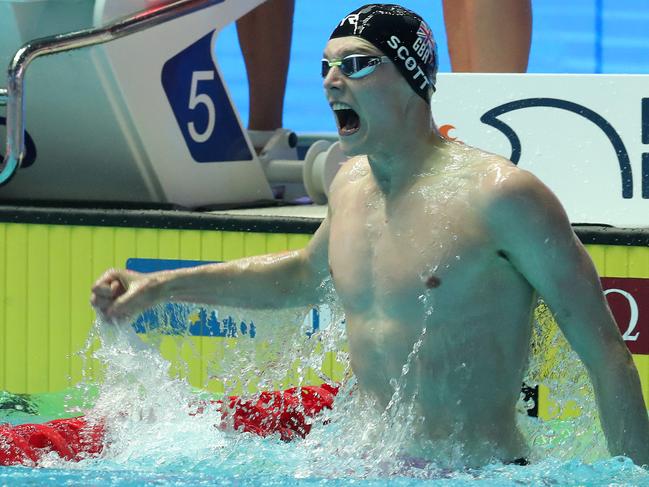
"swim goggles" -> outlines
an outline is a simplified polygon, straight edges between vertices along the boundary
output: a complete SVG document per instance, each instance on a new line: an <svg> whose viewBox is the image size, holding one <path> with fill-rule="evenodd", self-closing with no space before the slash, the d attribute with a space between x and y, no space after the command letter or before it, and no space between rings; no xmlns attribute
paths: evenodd
<svg viewBox="0 0 649 487"><path fill-rule="evenodd" d="M376 68L380 64L391 62L390 57L383 56L355 54L346 56L339 60L334 60L322 59L322 77L325 78L332 67L339 67L340 71L346 76L350 78L356 79L364 77L372 73Z"/></svg>

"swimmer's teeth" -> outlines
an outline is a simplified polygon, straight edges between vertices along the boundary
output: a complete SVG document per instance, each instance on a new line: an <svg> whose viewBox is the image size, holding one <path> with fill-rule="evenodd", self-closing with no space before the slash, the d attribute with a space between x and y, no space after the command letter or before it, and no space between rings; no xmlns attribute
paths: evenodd
<svg viewBox="0 0 649 487"><path fill-rule="evenodd" d="M360 120L357 113L350 106L345 103L339 102L335 102L331 104L331 106L337 119L340 135L348 135L357 131L360 124Z"/></svg>
<svg viewBox="0 0 649 487"><path fill-rule="evenodd" d="M332 104L332 108L334 111L341 110L345 110L350 109L352 108L348 105L344 103L341 103L337 102Z"/></svg>

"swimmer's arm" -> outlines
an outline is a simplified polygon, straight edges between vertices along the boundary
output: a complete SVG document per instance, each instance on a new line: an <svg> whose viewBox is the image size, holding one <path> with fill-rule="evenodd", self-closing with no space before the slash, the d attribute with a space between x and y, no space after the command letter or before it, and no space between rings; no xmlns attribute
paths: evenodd
<svg viewBox="0 0 649 487"><path fill-rule="evenodd" d="M324 283L329 276L328 259L329 219L326 218L306 247L301 249L184 269L143 274L126 271L109 271L100 278L93 288L92 303L105 317L115 319L130 317L160 302L169 301L192 302L202 304L259 309L277 309L287 307L313 305L323 301L326 291Z"/></svg>
<svg viewBox="0 0 649 487"><path fill-rule="evenodd" d="M488 206L486 220L500 251L504 251L509 260L537 291L549 306L566 338L585 364L593 383L602 425L611 455L627 455L639 465L649 464L649 422L637 370L612 316L603 293L600 281L592 261L572 230L565 211L553 193L533 176L525 171L517 170L500 185L493 200Z"/></svg>

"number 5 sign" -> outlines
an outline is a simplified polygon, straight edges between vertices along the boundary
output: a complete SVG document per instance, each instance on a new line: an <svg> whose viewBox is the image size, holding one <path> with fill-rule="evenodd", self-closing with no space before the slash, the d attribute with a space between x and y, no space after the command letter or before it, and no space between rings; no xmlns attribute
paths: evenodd
<svg viewBox="0 0 649 487"><path fill-rule="evenodd" d="M164 90L188 149L193 159L200 163L252 160L252 155L245 140L240 123L233 109L226 91L214 64L212 56L212 32L180 52L165 63L162 69L161 79Z"/></svg>
<svg viewBox="0 0 649 487"><path fill-rule="evenodd" d="M629 278L601 278L602 284L609 305L626 344L632 353L649 355L649 279Z"/></svg>

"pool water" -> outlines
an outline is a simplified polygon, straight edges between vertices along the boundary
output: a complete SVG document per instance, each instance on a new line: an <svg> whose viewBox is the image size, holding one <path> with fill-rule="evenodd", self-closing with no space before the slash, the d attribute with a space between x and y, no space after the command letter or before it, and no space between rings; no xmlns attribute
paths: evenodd
<svg viewBox="0 0 649 487"><path fill-rule="evenodd" d="M192 486L205 485L244 485L279 486L296 484L315 485L386 485L386 478L364 478L344 477L332 478L323 473L306 477L279 474L266 471L254 472L254 464L245 470L237 471L219 463L192 466L182 462L164 466L125 466L104 461L102 466L87 465L80 468L47 468L35 470L22 467L0 468L0 481L4 485L119 485L127 486L164 485ZM430 485L461 486L468 485L497 486L501 487L527 485L586 486L633 486L648 485L647 477L630 463L612 460L589 465L573 462L559 464L551 462L525 467L487 467L478 472L466 472L442 473L435 477L426 480L404 477L391 477L388 484L399 486Z"/></svg>
<svg viewBox="0 0 649 487"><path fill-rule="evenodd" d="M62 410L84 409L88 418L102 418L107 424L107 444L100 458L85 459L77 463L63 461L54 454L44 458L39 467L0 467L0 485L179 485L250 485L273 486L297 484L314 485L441 485L448 486L481 485L485 486L554 485L560 486L649 485L649 473L625 458L609 458L606 453L603 436L597 424L592 403L582 402L585 413L571 421L543 421L520 414L519 422L532 447L531 466L494 464L478 469L466 469L452 465L458 454L452 440L437 446L445 463L424 465L406 460L398 449L414 420L407 407L395 407L381 414L356 393L353 378L347 381L336 399L334 410L325 413L306 438L286 443L275 437L262 438L246 433L227 431L214 427L214 418L219 416L216 405L206 405L203 414L193 414L201 397L181 378L169 378L169 365L155 349L142 343L130 327L98 325L94 332L101 335L102 346L94 355L106 365L105 379L100 386L82 384L73 391L34 398L39 404L39 417L34 417L25 410L5 411L0 420L13 423L45 421L59 416ZM329 333L336 339L345 338L332 326ZM282 349L292 349L284 340Z"/></svg>

